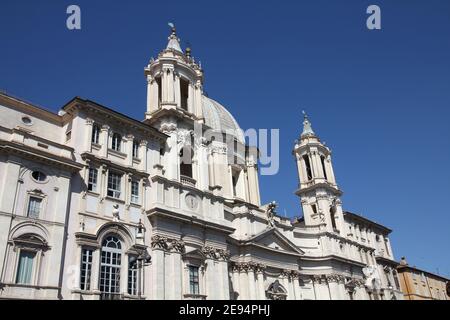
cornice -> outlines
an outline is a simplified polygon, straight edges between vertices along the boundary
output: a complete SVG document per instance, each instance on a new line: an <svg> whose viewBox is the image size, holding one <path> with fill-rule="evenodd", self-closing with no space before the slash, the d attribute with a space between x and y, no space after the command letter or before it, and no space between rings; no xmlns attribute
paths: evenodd
<svg viewBox="0 0 450 320"><path fill-rule="evenodd" d="M226 226L216 223L204 220L199 218L195 216L190 216L168 210L159 207L155 207L146 211L147 216L149 219L156 218L165 218L174 220L178 221L182 223L187 223L193 226L196 226L208 229L212 229L226 234L230 234L234 233L235 229L231 227Z"/></svg>
<svg viewBox="0 0 450 320"><path fill-rule="evenodd" d="M36 149L32 147L22 144L14 142L4 140L0 139L0 152L4 152L10 154L14 154L28 159L34 161L40 162L49 165L58 167L67 170L71 172L76 172L82 169L83 165L77 162L67 158L55 155L51 153Z"/></svg>

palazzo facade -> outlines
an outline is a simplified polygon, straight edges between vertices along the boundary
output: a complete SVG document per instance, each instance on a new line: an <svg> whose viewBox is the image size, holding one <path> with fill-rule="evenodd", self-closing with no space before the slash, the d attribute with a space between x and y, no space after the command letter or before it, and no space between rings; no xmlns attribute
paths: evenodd
<svg viewBox="0 0 450 320"><path fill-rule="evenodd" d="M401 299L394 257L389 239L390 229L361 216L344 210L340 199L342 192L338 187L333 169L330 149L322 143L305 115L303 130L293 148L299 183L296 190L304 216L293 220L277 215L275 203L261 204L258 176L258 149L246 144L244 133L228 110L203 92L203 70L193 57L189 48L182 50L173 27L166 48L145 67L147 93L145 120L139 121L92 101L77 97L65 104L57 114L6 94L0 94L0 297L4 299L281 299L297 300L330 299Z"/></svg>

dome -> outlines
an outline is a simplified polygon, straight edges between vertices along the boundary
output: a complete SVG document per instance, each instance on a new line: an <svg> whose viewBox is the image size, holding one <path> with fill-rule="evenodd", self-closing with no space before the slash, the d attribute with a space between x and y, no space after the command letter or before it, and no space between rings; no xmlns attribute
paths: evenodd
<svg viewBox="0 0 450 320"><path fill-rule="evenodd" d="M242 130L239 126L237 122L228 110L223 106L214 100L203 95L202 103L202 107L203 113L205 120L205 124L210 127L214 130L222 132L226 132L228 130L232 130L236 138L240 143L245 144L244 134Z"/></svg>

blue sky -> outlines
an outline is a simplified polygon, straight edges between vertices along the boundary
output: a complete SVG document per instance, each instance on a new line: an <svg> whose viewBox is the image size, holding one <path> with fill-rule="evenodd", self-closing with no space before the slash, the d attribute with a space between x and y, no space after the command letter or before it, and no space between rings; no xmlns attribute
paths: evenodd
<svg viewBox="0 0 450 320"><path fill-rule="evenodd" d="M74 96L89 98L138 119L144 119L146 90L143 67L166 45L170 21L175 22L182 45L191 42L194 57L201 61L205 72L205 89L209 96L227 106L243 128L280 128L280 170L277 175L261 177L260 183L263 202L275 200L280 204L279 214L301 215L299 201L293 193L297 185L296 167L290 151L301 130L301 109L307 110L316 133L332 148L335 174L344 194L343 201L345 209L361 214L393 229L391 238L396 258L406 256L411 264L450 277L450 211L448 202L450 190L450 0L345 1L116 1L17 1L0 1L0 89L55 111ZM82 31L69 31L66 27L66 7L71 4L80 5L82 15ZM380 5L382 15L382 30L370 31L366 28L366 8L371 4Z"/></svg>

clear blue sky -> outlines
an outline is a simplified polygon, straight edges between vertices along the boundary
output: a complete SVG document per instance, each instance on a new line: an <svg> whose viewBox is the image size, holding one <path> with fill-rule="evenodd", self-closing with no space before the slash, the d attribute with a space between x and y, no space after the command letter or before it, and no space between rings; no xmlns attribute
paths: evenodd
<svg viewBox="0 0 450 320"><path fill-rule="evenodd" d="M167 22L174 21L183 45L188 41L192 44L194 57L201 60L206 76L205 88L210 96L228 107L243 128L280 128L281 144L280 148L281 168L278 175L262 177L260 182L263 202L274 200L280 203L279 214L300 215L299 201L293 193L297 185L296 167L290 150L301 129L301 109L307 109L316 133L333 149L335 174L344 194L343 201L345 209L359 213L393 229L391 238L397 260L404 254L412 264L450 277L450 204L450 1L445 0L299 1L24 1L0 1L0 89L55 111L75 95L91 99L140 120L145 112L146 90L143 68L166 44L169 31ZM382 12L382 31L369 31L366 27L366 7L371 4L380 5ZM82 12L82 31L69 31L66 27L66 7L78 3Z"/></svg>

